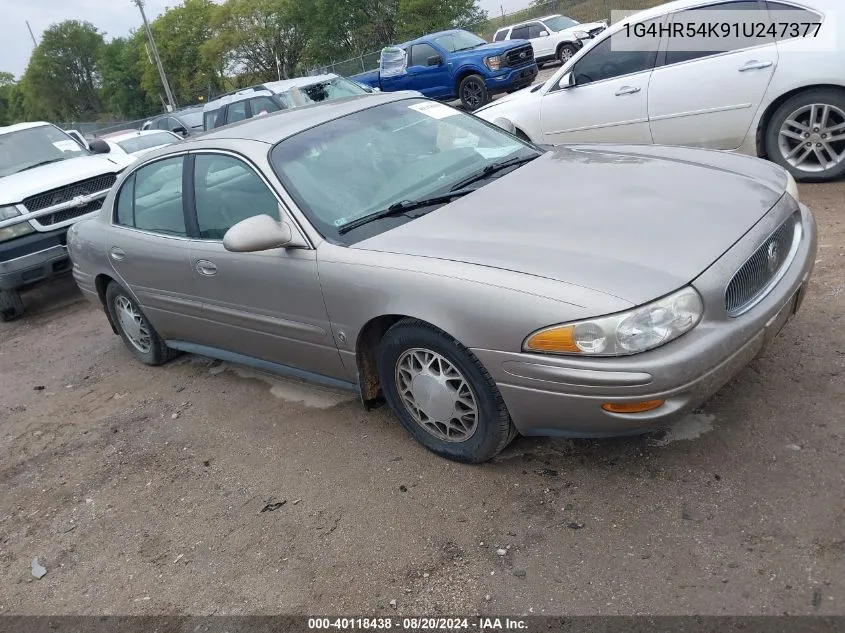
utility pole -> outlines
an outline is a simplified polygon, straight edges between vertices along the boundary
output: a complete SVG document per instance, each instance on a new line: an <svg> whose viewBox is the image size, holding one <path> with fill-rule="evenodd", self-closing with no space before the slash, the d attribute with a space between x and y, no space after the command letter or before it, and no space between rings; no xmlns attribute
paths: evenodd
<svg viewBox="0 0 845 633"><path fill-rule="evenodd" d="M38 44L31 27L28 21L26 21L26 24L29 31L29 33L33 42L33 46L37 48Z"/></svg>
<svg viewBox="0 0 845 633"><path fill-rule="evenodd" d="M151 29L144 10L144 0L130 0L139 7L149 41L151 50L159 72L168 101L168 111L173 112L176 108L176 104L156 46Z"/></svg>

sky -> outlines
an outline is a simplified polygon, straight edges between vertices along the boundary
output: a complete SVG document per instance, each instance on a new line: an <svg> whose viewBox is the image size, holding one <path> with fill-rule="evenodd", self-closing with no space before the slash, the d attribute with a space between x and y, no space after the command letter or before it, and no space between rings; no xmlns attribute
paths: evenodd
<svg viewBox="0 0 845 633"><path fill-rule="evenodd" d="M52 24L69 19L75 19L91 22L106 34L107 39L125 35L141 24L140 14L136 6L129 0L0 0L0 71L10 72L18 78L25 71L33 46L26 24L28 20L36 37L40 40L40 34ZM506 12L517 10L527 5L529 0L481 0L481 6L493 15L500 14L502 5ZM177 0L146 0L147 17L151 20L164 11L165 7L177 4Z"/></svg>

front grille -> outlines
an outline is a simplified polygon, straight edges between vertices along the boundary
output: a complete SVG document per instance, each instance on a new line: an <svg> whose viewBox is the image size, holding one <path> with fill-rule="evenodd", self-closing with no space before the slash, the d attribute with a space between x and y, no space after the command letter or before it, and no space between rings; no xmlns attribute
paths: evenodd
<svg viewBox="0 0 845 633"><path fill-rule="evenodd" d="M101 198L90 202L84 206L79 208L69 208L42 216L35 220L43 226L48 226L62 223L101 209L105 198Z"/></svg>
<svg viewBox="0 0 845 633"><path fill-rule="evenodd" d="M505 56L505 65L509 67L517 67L529 64L534 61L534 55L532 46L530 44L513 49L507 52Z"/></svg>
<svg viewBox="0 0 845 633"><path fill-rule="evenodd" d="M728 285L725 296L727 314L732 317L740 315L771 289L772 282L778 278L780 272L787 266L794 255L794 241L799 237L800 217L795 213L774 231L736 273Z"/></svg>
<svg viewBox="0 0 845 633"><path fill-rule="evenodd" d="M117 174L106 174L42 193L26 198L22 204L31 212L38 211L70 201L76 197L89 195L110 189L117 180Z"/></svg>

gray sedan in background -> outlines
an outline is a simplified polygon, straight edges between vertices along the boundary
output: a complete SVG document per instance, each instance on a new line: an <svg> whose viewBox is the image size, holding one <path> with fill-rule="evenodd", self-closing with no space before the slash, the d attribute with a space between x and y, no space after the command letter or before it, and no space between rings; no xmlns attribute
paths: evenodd
<svg viewBox="0 0 845 633"><path fill-rule="evenodd" d="M592 437L639 433L661 428L705 400L755 357L798 309L815 260L816 230L811 212L799 202L794 180L781 168L758 159L703 150L648 146L564 146L545 151L477 118L439 103L405 95L375 94L258 118L149 154L124 172L95 219L76 225L67 238L75 279L86 296L104 307L113 328L136 358L151 365L163 364L180 351L203 354L357 391L366 406L385 400L407 431L431 451L457 461L480 462L497 455L516 434Z"/></svg>

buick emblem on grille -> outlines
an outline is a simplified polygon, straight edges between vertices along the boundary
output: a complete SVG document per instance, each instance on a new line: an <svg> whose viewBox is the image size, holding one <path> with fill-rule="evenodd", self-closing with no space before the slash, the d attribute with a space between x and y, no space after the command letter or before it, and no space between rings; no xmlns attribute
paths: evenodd
<svg viewBox="0 0 845 633"><path fill-rule="evenodd" d="M767 251L767 269L770 274L774 273L777 268L779 260L779 246L777 242L773 241L768 244Z"/></svg>

